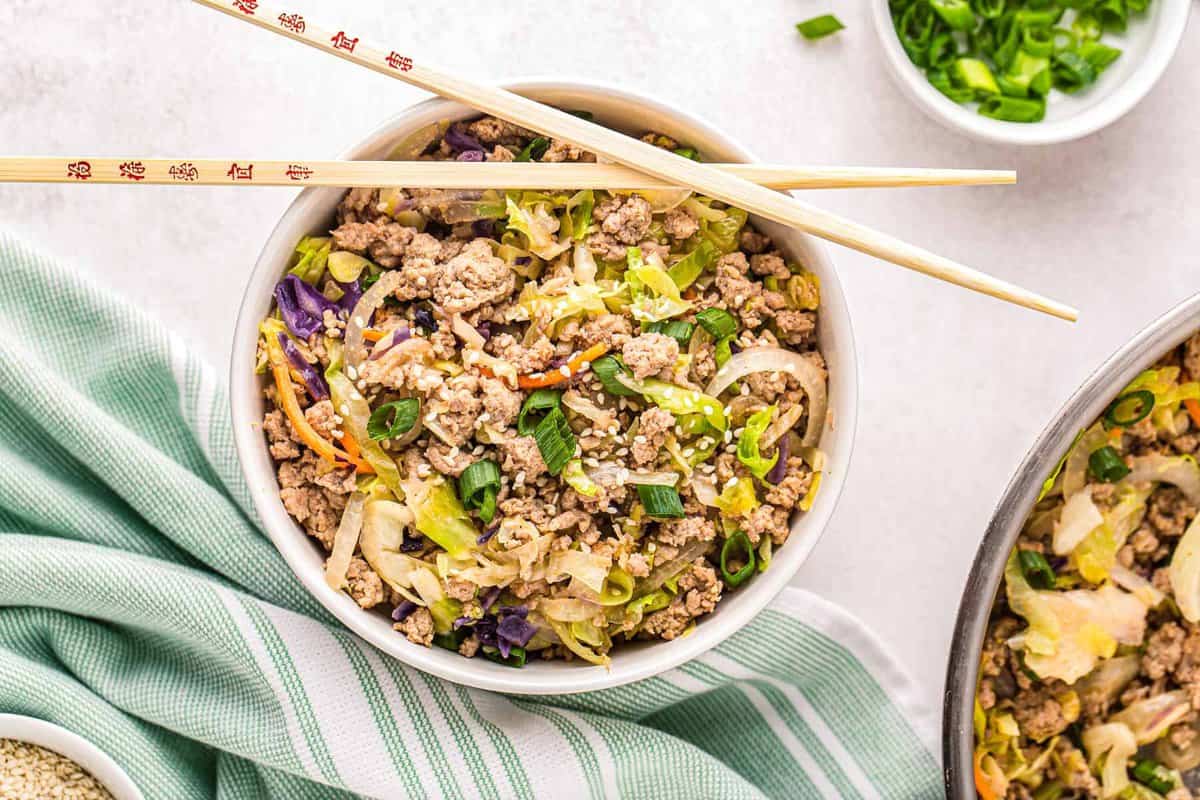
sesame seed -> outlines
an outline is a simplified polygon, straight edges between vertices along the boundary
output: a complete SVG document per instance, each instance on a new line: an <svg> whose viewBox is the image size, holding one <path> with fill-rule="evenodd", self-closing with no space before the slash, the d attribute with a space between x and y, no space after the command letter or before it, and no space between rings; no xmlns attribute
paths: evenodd
<svg viewBox="0 0 1200 800"><path fill-rule="evenodd" d="M345 370L346 376L352 380L356 380L358 377L358 372L354 366L347 365Z"/></svg>
<svg viewBox="0 0 1200 800"><path fill-rule="evenodd" d="M738 484L739 480L737 476L732 477L726 482L725 487L727 489L733 488Z"/></svg>
<svg viewBox="0 0 1200 800"><path fill-rule="evenodd" d="M491 417L490 413L485 411L479 415L478 420L481 422L486 422L490 421L492 417Z"/></svg>
<svg viewBox="0 0 1200 800"><path fill-rule="evenodd" d="M343 416L350 416L350 410L348 404L342 404L339 410Z"/></svg>
<svg viewBox="0 0 1200 800"><path fill-rule="evenodd" d="M643 444L647 441L645 435L638 434L633 437L633 441L639 444Z"/></svg>
<svg viewBox="0 0 1200 800"><path fill-rule="evenodd" d="M568 378L572 377L572 373L570 369L567 365L564 365L560 367L559 366L558 371L563 377Z"/></svg>
<svg viewBox="0 0 1200 800"><path fill-rule="evenodd" d="M580 365L580 371L585 371L591 368L591 361L583 361Z"/></svg>
<svg viewBox="0 0 1200 800"><path fill-rule="evenodd" d="M360 316L356 316L353 321L356 326L361 327L366 327L366 321Z"/></svg>
<svg viewBox="0 0 1200 800"><path fill-rule="evenodd" d="M332 437L336 439L340 439L344 437L344 432L337 429L331 431Z"/></svg>

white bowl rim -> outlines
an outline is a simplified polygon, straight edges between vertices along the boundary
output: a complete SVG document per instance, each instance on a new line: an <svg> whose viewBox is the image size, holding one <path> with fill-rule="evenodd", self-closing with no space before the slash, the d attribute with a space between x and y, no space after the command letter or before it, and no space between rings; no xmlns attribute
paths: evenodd
<svg viewBox="0 0 1200 800"><path fill-rule="evenodd" d="M825 532L842 493L851 460L857 426L860 371L852 325L841 284L823 243L798 231L791 234L803 240L810 259L821 262L823 321L839 340L836 375L831 367L831 382L837 381L840 409L831 433L843 455L838 459L841 469L825 474L819 503L803 519L806 530L779 550L794 562L789 567L765 571L738 593L756 598L731 609L728 605L696 627L689 636L652 645L654 655L631 665L633 653L615 655L610 670L571 663L532 679L529 668L518 670L413 645L389 628L386 635L365 623L369 618L348 596L327 587L319 570L314 573L304 562L313 549L307 536L297 535L297 526L279 503L275 473L255 475L251 457L264 452L260 425L249 413L259 389L252 368L258 323L251 308L256 300L250 289L263 274L279 275L279 263L270 255L292 220L316 204L317 187L303 191L280 217L250 275L237 320L230 366L230 399L236 449L256 510L269 537L309 593L356 635L405 664L459 684L510 694L544 695L567 694L611 688L661 674L713 648L755 618L792 579ZM689 127L721 140L723 146L747 162L757 160L741 144L712 124L646 94L595 81L555 78L506 81L505 88L518 93L591 93L598 98L606 95L670 117L675 124ZM339 157L346 160L388 138L394 142L405 119L444 107L439 117L451 118L463 104L432 97L400 111ZM821 352L830 357L825 344Z"/></svg>
<svg viewBox="0 0 1200 800"><path fill-rule="evenodd" d="M106 753L86 739L60 725L26 715L0 713L0 739L12 739L39 746L68 758L85 769L118 800L144 800L144 796L125 771Z"/></svg>
<svg viewBox="0 0 1200 800"><path fill-rule="evenodd" d="M931 118L980 140L1003 144L1028 145L1046 145L1071 141L1097 132L1123 117L1147 95L1161 77L1176 52L1187 26L1192 0L1158 0L1161 8L1157 13L1164 15L1154 44L1136 69L1107 98L1071 117L1031 124L993 120L955 103L935 89L909 60L896 34L886 0L872 0L874 21L891 72L907 96Z"/></svg>

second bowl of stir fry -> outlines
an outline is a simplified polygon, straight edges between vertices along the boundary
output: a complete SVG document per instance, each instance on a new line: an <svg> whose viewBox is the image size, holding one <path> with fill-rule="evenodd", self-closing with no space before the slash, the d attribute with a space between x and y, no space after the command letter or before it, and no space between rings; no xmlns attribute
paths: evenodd
<svg viewBox="0 0 1200 800"><path fill-rule="evenodd" d="M853 425L837 374L849 331L821 319L841 298L816 248L791 246L792 234L754 225L743 212L683 190L638 193L507 191L455 192L384 188L344 191L286 227L295 234L286 257L259 264L270 300L247 305L238 336L250 337L247 314L254 314L255 448L270 460L257 505L309 587L349 625L403 659L464 682L526 692L518 675L554 675L596 664L600 677L567 680L567 690L621 682L665 669L677 659L650 657L652 642L670 642L681 656L726 637L783 585L811 547L841 484L837 457L849 444L834 425ZM588 161L592 155L503 122L433 102L437 118L395 127L385 136L390 157L470 161ZM704 130L683 138L679 120L652 106L664 125L631 132L682 157L715 160L732 149ZM611 109L629 107L605 95L552 98L562 107L625 127Z"/></svg>

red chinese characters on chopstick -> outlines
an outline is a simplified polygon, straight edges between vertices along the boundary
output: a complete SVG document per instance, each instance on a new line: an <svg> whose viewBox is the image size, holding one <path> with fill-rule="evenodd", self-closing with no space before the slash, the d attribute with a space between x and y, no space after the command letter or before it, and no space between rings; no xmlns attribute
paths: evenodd
<svg viewBox="0 0 1200 800"><path fill-rule="evenodd" d="M174 181L188 183L197 181L199 177L199 172L195 165L191 162L181 162L180 164L172 165L168 170L168 174Z"/></svg>
<svg viewBox="0 0 1200 800"><path fill-rule="evenodd" d="M359 41L358 37L352 38L348 37L344 31L338 31L338 33L334 36L330 40L334 47L348 52L353 53Z"/></svg>
<svg viewBox="0 0 1200 800"><path fill-rule="evenodd" d="M392 50L385 60L386 64L392 68L404 72L411 70L413 66L413 62L410 57L402 55Z"/></svg>
<svg viewBox="0 0 1200 800"><path fill-rule="evenodd" d="M249 164L245 166L241 166L234 161L226 174L234 181L253 181L253 174L254 164Z"/></svg>
<svg viewBox="0 0 1200 800"><path fill-rule="evenodd" d="M301 34L305 32L306 28L306 24L303 16L296 13L289 13L285 12L280 14L277 19L281 27L286 30L294 33Z"/></svg>
<svg viewBox="0 0 1200 800"><path fill-rule="evenodd" d="M92 176L91 165L89 161L78 161L67 164L67 175L72 178L83 181L89 180Z"/></svg>
<svg viewBox="0 0 1200 800"><path fill-rule="evenodd" d="M233 0L233 4L236 9L247 15L254 16L258 6L257 0Z"/></svg>
<svg viewBox="0 0 1200 800"><path fill-rule="evenodd" d="M284 174L291 180L301 182L305 181L312 177L313 173L312 169L300 164L290 164Z"/></svg>
<svg viewBox="0 0 1200 800"><path fill-rule="evenodd" d="M131 181L138 182L144 180L146 176L146 168L142 161L128 161L120 164L118 169L121 177Z"/></svg>

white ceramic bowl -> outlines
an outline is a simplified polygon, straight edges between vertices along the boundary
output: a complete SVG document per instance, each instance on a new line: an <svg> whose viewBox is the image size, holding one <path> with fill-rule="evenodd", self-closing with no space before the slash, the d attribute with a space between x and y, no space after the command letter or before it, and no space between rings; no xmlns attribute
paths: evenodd
<svg viewBox="0 0 1200 800"><path fill-rule="evenodd" d="M1116 121L1135 106L1157 82L1174 54L1185 30L1192 0L1153 0L1146 14L1131 19L1126 33L1119 36L1107 34L1102 41L1124 51L1090 89L1073 96L1055 91L1048 103L1045 121L1037 123L1017 123L994 120L981 115L972 107L965 107L953 102L928 83L922 71L909 60L896 33L886 0L871 0L876 29L883 46L889 68L904 92L929 116L947 126L980 140L1004 144L1037 145L1070 141L1093 133Z"/></svg>
<svg viewBox="0 0 1200 800"><path fill-rule="evenodd" d="M638 642L614 651L611 669L535 659L519 671L481 659L467 659L446 650L416 646L394 631L385 615L364 612L347 596L329 589L323 579L324 552L288 517L279 500L277 478L260 429L264 410L263 379L253 373L258 323L269 311L273 287L283 273L293 246L302 236L330 228L343 190L312 188L299 195L272 233L250 278L238 319L231 365L231 400L237 450L257 509L271 539L309 591L350 629L383 651L416 668L456 682L490 690L527 694L571 693L611 687L655 675L697 656L747 624L790 580L815 546L831 515L847 471L856 421L858 373L852 330L840 282L825 249L813 238L756 219L755 224L821 278L822 294L819 335L830 373L831 425L823 435L822 446L829 456L829 471L814 509L796 522L793 536L774 556L771 568L722 600L714 613L700 622L692 635L670 642ZM529 82L509 87L520 93L564 108L592 110L599 122L629 132L660 131L698 148L709 160L751 161L751 154L708 124L657 101L613 88L571 83ZM431 99L401 113L342 156L347 159L382 159L408 134L440 120L468 118L476 113L460 104Z"/></svg>
<svg viewBox="0 0 1200 800"><path fill-rule="evenodd" d="M40 719L20 715L0 714L0 739L13 739L33 744L67 757L85 769L118 800L143 800L143 795L122 768L106 754L90 742L62 727Z"/></svg>

